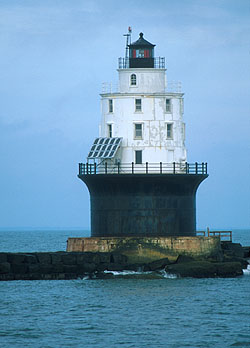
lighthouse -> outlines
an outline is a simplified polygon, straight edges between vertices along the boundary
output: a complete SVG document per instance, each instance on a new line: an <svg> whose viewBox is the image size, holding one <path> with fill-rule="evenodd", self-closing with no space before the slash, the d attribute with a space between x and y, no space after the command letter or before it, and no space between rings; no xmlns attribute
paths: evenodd
<svg viewBox="0 0 250 348"><path fill-rule="evenodd" d="M183 95L178 84L174 86L167 82L165 58L155 56L155 45L145 39L143 33L139 33L139 39L131 43L131 30L128 31L125 58L118 58L118 88L114 89L111 85L105 83L101 96L101 117L99 129L99 133L91 146L85 163L80 163L78 176L87 186L90 194L91 210L91 237L109 238L144 237L150 238L163 237L194 237L196 233L196 192L200 183L208 176L206 163L188 163L185 142L185 124L183 120L184 106Z"/></svg>

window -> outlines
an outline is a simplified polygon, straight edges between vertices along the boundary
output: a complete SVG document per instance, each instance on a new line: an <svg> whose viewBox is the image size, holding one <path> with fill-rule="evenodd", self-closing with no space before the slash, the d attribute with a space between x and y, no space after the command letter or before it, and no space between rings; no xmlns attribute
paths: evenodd
<svg viewBox="0 0 250 348"><path fill-rule="evenodd" d="M140 123L141 124L137 123L139 124L135 124L134 138L137 139L142 139L142 126L144 126Z"/></svg>
<svg viewBox="0 0 250 348"><path fill-rule="evenodd" d="M108 124L108 137L111 138L112 138L112 124Z"/></svg>
<svg viewBox="0 0 250 348"><path fill-rule="evenodd" d="M169 123L167 125L167 139L173 139L173 124Z"/></svg>
<svg viewBox="0 0 250 348"><path fill-rule="evenodd" d="M109 113L113 113L113 99L109 99Z"/></svg>
<svg viewBox="0 0 250 348"><path fill-rule="evenodd" d="M166 99L166 112L171 112L171 99Z"/></svg>
<svg viewBox="0 0 250 348"><path fill-rule="evenodd" d="M142 164L142 150L136 150L135 153L135 164Z"/></svg>
<svg viewBox="0 0 250 348"><path fill-rule="evenodd" d="M135 111L141 111L142 109L142 104L141 99L135 99Z"/></svg>
<svg viewBox="0 0 250 348"><path fill-rule="evenodd" d="M136 75L134 74L132 74L130 78L130 82L131 86L136 86Z"/></svg>

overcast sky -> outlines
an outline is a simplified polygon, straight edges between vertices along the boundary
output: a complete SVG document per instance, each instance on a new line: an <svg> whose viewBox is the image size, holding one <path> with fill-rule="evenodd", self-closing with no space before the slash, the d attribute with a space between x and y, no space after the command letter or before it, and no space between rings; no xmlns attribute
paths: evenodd
<svg viewBox="0 0 250 348"><path fill-rule="evenodd" d="M39 228L71 228L76 227L89 228L89 197L87 189L77 177L78 162L84 161L93 140L98 134L98 125L100 118L100 95L102 82L117 82L117 58L125 55L125 35L128 26L132 26L132 41L136 40L142 30L146 39L156 45L156 56L166 57L168 80L181 81L185 100L186 143L189 162L208 162L209 178L201 184L197 194L197 228L205 227L226 229L235 228L250 228L250 0L244 0L128 0L124 1L110 0L0 0L0 224L2 228L32 227Z"/></svg>

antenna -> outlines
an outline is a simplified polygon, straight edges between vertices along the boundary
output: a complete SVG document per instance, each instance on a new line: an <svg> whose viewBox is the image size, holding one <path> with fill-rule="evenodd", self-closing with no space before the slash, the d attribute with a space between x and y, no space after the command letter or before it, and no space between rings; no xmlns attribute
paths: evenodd
<svg viewBox="0 0 250 348"><path fill-rule="evenodd" d="M128 60L129 46L131 43L131 39L132 27L129 26L128 29L128 33L123 35L124 36L126 36L126 41L125 56L125 66L127 67Z"/></svg>

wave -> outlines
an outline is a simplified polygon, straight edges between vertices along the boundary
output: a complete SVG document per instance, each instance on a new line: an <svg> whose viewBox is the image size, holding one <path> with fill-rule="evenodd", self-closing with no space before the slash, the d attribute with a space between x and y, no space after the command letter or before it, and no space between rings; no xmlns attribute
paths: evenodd
<svg viewBox="0 0 250 348"><path fill-rule="evenodd" d="M177 275L168 273L163 269L164 270L156 271L142 271L138 270L138 271L129 270L115 271L110 271L106 270L102 273L107 274L111 274L116 277L126 277L137 278L135 277L145 278L160 279L158 278L176 279L177 277Z"/></svg>
<svg viewBox="0 0 250 348"><path fill-rule="evenodd" d="M246 275L250 275L250 264L249 266L248 264L247 269L243 269L243 274Z"/></svg>

